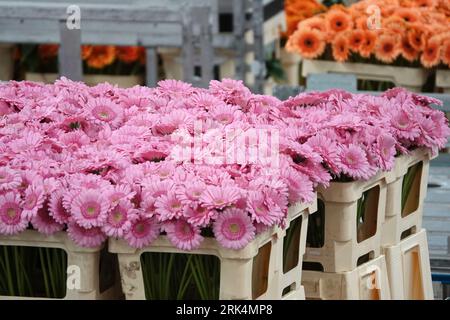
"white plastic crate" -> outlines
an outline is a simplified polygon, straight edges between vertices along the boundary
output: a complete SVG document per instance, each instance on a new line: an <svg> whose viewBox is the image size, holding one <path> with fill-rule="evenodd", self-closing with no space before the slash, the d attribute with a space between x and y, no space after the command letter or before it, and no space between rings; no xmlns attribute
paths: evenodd
<svg viewBox="0 0 450 320"><path fill-rule="evenodd" d="M377 64L357 63L353 63L347 62L343 63L332 61L303 59L302 74L305 77L311 74L324 73L334 73L353 74L360 80L369 80L393 82L396 86L403 87L414 92L420 92L423 85L426 83L429 73L426 69L421 68L401 67Z"/></svg>
<svg viewBox="0 0 450 320"><path fill-rule="evenodd" d="M381 227L384 221L385 214L387 185L394 179L395 175L391 173L380 173L368 181L340 182L332 182L329 188L318 188L319 209L315 216L310 219L310 224L315 224L322 211L324 219L319 225L323 228L323 240L317 241L307 240L307 245L303 269L328 272L342 272L355 270L359 265L372 259L376 258L380 255L381 241ZM365 220L362 224L357 224L358 200L364 196L366 200ZM316 230L312 233L316 234L320 231Z"/></svg>
<svg viewBox="0 0 450 320"><path fill-rule="evenodd" d="M438 88L442 88L444 93L450 94L450 70L437 70L436 73L436 85Z"/></svg>
<svg viewBox="0 0 450 320"><path fill-rule="evenodd" d="M434 300L427 239L426 230L422 229L421 231L404 239L398 245L384 247L383 250L386 256L388 275L392 299L401 300Z"/></svg>
<svg viewBox="0 0 450 320"><path fill-rule="evenodd" d="M280 50L280 60L286 75L287 84L291 86L298 86L300 83L299 78L300 74L299 70L301 59L300 55L293 53L287 52L284 48Z"/></svg>
<svg viewBox="0 0 450 320"><path fill-rule="evenodd" d="M59 232L51 236L46 236L34 230L27 230L16 236L0 236L0 246L14 246L44 248L56 248L64 250L67 255L67 268L76 267L79 272L79 288L76 284L74 289L67 285L66 296L61 299L72 300L95 300L118 299L122 297L119 286L118 277L113 276L115 280L112 286L101 292L100 283L100 265L101 253L103 246L95 248L84 248L80 247L70 240L65 232ZM40 298L16 296L0 296L0 300L11 300L24 299L26 300L37 299L41 300L49 298Z"/></svg>
<svg viewBox="0 0 450 320"><path fill-rule="evenodd" d="M426 197L429 172L430 161L433 157L430 150L422 148L413 151L408 155L402 155L396 159L395 168L395 178L387 187L387 195L385 220L382 229L382 246L398 244L402 238L420 231L422 226L423 211L424 203ZM409 195L405 203L404 209L402 211L402 194L404 178L410 168L415 167L417 173L412 183Z"/></svg>
<svg viewBox="0 0 450 320"><path fill-rule="evenodd" d="M303 278L302 283L305 289L306 300L388 300L391 298L387 274L385 257L382 254L381 256L360 266L354 270L346 272L330 273L315 271L303 271Z"/></svg>
<svg viewBox="0 0 450 320"><path fill-rule="evenodd" d="M109 251L118 255L123 291L127 300L142 300L146 299L141 260L141 255L146 252L169 253L184 253L198 255L212 255L218 257L220 261L220 282L219 299L224 300L278 299L300 299L304 297L304 289L301 285L301 277L302 257L305 249L307 217L316 210L316 201L309 204L299 204L289 207L289 219L290 223L298 218L302 218L298 247L298 263L285 274L283 270L283 245L286 231L276 226L260 234L244 248L239 250L224 249L214 238L205 238L199 248L188 252L177 249L171 244L165 236L161 236L149 246L142 249L132 248L122 240L110 239Z"/></svg>

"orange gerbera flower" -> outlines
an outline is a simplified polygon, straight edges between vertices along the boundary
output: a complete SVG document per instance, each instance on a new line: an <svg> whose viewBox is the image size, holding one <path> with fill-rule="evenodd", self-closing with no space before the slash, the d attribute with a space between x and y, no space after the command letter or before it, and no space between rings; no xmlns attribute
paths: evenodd
<svg viewBox="0 0 450 320"><path fill-rule="evenodd" d="M426 68L430 68L435 66L439 64L440 63L441 55L441 38L439 37L433 37L428 40L424 50L421 57L421 62Z"/></svg>
<svg viewBox="0 0 450 320"><path fill-rule="evenodd" d="M91 55L93 50L93 46L91 45L83 45L81 48L82 61L83 60L87 60L90 56Z"/></svg>
<svg viewBox="0 0 450 320"><path fill-rule="evenodd" d="M443 62L444 63L448 66L450 67L450 37L443 42L442 49L441 58Z"/></svg>
<svg viewBox="0 0 450 320"><path fill-rule="evenodd" d="M333 33L337 33L345 31L352 29L353 25L353 21L351 19L350 15L349 15L341 10L330 10L326 16L326 25L329 32Z"/></svg>
<svg viewBox="0 0 450 320"><path fill-rule="evenodd" d="M424 47L425 43L425 35L419 27L415 26L411 27L407 33L408 40L410 44L414 49L418 51L422 51Z"/></svg>
<svg viewBox="0 0 450 320"><path fill-rule="evenodd" d="M44 45L39 45L38 48L38 54L41 59L45 60L53 58L57 56L58 55L59 45L53 44L46 44Z"/></svg>
<svg viewBox="0 0 450 320"><path fill-rule="evenodd" d="M288 51L296 51L305 58L314 59L322 55L325 49L326 44L323 38L323 34L318 30L306 29L299 29L290 37L286 47Z"/></svg>
<svg viewBox="0 0 450 320"><path fill-rule="evenodd" d="M408 37L404 36L403 38L402 36L401 49L401 53L402 55L407 61L412 62L419 58L419 51L415 50L411 45L409 42Z"/></svg>
<svg viewBox="0 0 450 320"><path fill-rule="evenodd" d="M355 52L359 51L359 50L363 43L365 39L365 32L362 30L353 30L349 32L349 48Z"/></svg>
<svg viewBox="0 0 450 320"><path fill-rule="evenodd" d="M88 66L93 68L100 69L113 63L116 57L116 53L115 48L114 46L94 46L90 55L87 61Z"/></svg>
<svg viewBox="0 0 450 320"><path fill-rule="evenodd" d="M116 51L118 59L126 63L132 63L138 60L139 58L139 47L135 46L123 46L119 47L116 47Z"/></svg>
<svg viewBox="0 0 450 320"><path fill-rule="evenodd" d="M343 62L347 61L349 57L350 51L348 40L348 38L343 34L339 34L339 35L335 37L334 41L332 43L332 51L334 59L339 62Z"/></svg>
<svg viewBox="0 0 450 320"><path fill-rule="evenodd" d="M408 23L414 23L419 21L420 19L420 14L417 9L411 8L405 8L399 7L395 12L395 16L399 17Z"/></svg>
<svg viewBox="0 0 450 320"><path fill-rule="evenodd" d="M325 20L323 16L317 16L310 18L303 21L299 23L298 27L301 28L307 28L317 30L323 33L326 33L327 29L326 30Z"/></svg>
<svg viewBox="0 0 450 320"><path fill-rule="evenodd" d="M386 33L380 36L377 40L375 51L375 55L377 59L383 62L387 63L391 63L399 56L400 52L399 40L397 35Z"/></svg>
<svg viewBox="0 0 450 320"><path fill-rule="evenodd" d="M370 56L374 50L375 49L377 36L375 32L369 30L365 30L367 31L364 31L364 36L363 43L361 44L359 52L362 57L366 58L370 57Z"/></svg>
<svg viewBox="0 0 450 320"><path fill-rule="evenodd" d="M383 21L383 28L389 30L389 31L397 34L402 35L406 32L407 28L405 21L400 17L398 16L393 16L388 18Z"/></svg>

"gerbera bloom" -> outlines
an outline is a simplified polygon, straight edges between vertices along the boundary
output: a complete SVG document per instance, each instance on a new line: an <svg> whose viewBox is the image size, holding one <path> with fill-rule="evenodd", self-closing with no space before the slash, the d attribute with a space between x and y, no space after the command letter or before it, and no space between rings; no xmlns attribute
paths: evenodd
<svg viewBox="0 0 450 320"><path fill-rule="evenodd" d="M167 234L167 237L174 246L181 250L191 250L195 249L199 247L204 238L200 235L201 231L200 228L189 223L182 219L170 222L165 226L165 230Z"/></svg>
<svg viewBox="0 0 450 320"><path fill-rule="evenodd" d="M313 30L317 30L325 34L327 30L324 18L319 16L315 16L300 22L298 30L299 29L304 28L308 28Z"/></svg>
<svg viewBox="0 0 450 320"><path fill-rule="evenodd" d="M0 234L9 235L13 235L18 233L26 229L28 225L28 220L23 216L21 207L20 206L20 196L12 192L9 192L5 194L0 194Z"/></svg>
<svg viewBox="0 0 450 320"><path fill-rule="evenodd" d="M387 63L391 63L397 58L400 53L399 41L398 37L392 34L383 34L378 38L377 43L375 50L375 55L377 59L383 62Z"/></svg>
<svg viewBox="0 0 450 320"><path fill-rule="evenodd" d="M164 96L165 95L166 95L171 98L178 98L187 97L193 92L193 88L191 84L182 81L170 79L166 80L162 80L158 82L158 88Z"/></svg>
<svg viewBox="0 0 450 320"><path fill-rule="evenodd" d="M87 59L87 65L92 68L99 69L101 69L111 64L115 61L116 55L116 50L114 46L99 46L97 45L92 47L92 51Z"/></svg>
<svg viewBox="0 0 450 320"><path fill-rule="evenodd" d="M206 188L206 184L202 181L199 179L196 179L188 181L176 188L176 195L179 200L184 204L187 205L191 204L191 203L199 200L203 192Z"/></svg>
<svg viewBox="0 0 450 320"><path fill-rule="evenodd" d="M238 188L231 186L208 186L200 198L200 202L207 208L212 209L222 209L233 204L240 199L240 193Z"/></svg>
<svg viewBox="0 0 450 320"><path fill-rule="evenodd" d="M22 181L21 176L18 172L14 170L7 167L0 167L0 191L5 190L10 190L15 189L20 186Z"/></svg>
<svg viewBox="0 0 450 320"><path fill-rule="evenodd" d="M402 37L401 48L401 53L402 55L407 61L412 62L418 59L419 55L419 52L412 46L411 45L408 39L408 37Z"/></svg>
<svg viewBox="0 0 450 320"><path fill-rule="evenodd" d="M23 207L23 215L28 219L30 219L36 215L39 209L43 206L44 202L44 194L45 196L44 190L42 186L38 184L34 184L29 186L25 191L22 207Z"/></svg>
<svg viewBox="0 0 450 320"><path fill-rule="evenodd" d="M62 224L66 224L69 223L71 217L70 212L65 208L71 206L67 203L65 207L63 203L64 201L64 191L56 191L50 195L49 204L48 203L49 209L49 215L52 216L55 221Z"/></svg>
<svg viewBox="0 0 450 320"><path fill-rule="evenodd" d="M213 226L214 234L217 240L223 247L236 250L244 248L246 245L254 239L256 230L249 216L243 210L232 208L224 211L223 213L219 214Z"/></svg>
<svg viewBox="0 0 450 320"><path fill-rule="evenodd" d="M85 107L88 112L91 119L98 124L104 124L106 123L110 125L114 128L118 127L122 121L123 117L123 113L121 108L111 100L104 98L97 98L91 100L87 103Z"/></svg>
<svg viewBox="0 0 450 320"><path fill-rule="evenodd" d="M388 171L392 169L394 165L396 151L395 146L396 142L394 138L390 135L386 134L378 135L376 147L377 154L379 157L379 163L381 170Z"/></svg>
<svg viewBox="0 0 450 320"><path fill-rule="evenodd" d="M45 202L44 206L39 209L36 215L32 217L31 222L34 228L40 232L46 235L50 235L56 233L54 232L63 231L64 225L57 222L49 215L48 206Z"/></svg>
<svg viewBox="0 0 450 320"><path fill-rule="evenodd" d="M89 45L83 45L81 48L81 56L83 61L88 59L92 53L93 51L93 46Z"/></svg>
<svg viewBox="0 0 450 320"><path fill-rule="evenodd" d="M410 27L407 33L407 37L410 44L414 49L418 51L422 51L424 48L426 40L424 31L420 28L411 26L413 27Z"/></svg>
<svg viewBox="0 0 450 320"><path fill-rule="evenodd" d="M350 52L348 38L345 36L341 34L336 36L332 43L332 50L334 59L339 62L344 62L348 60Z"/></svg>
<svg viewBox="0 0 450 320"><path fill-rule="evenodd" d="M140 52L139 51L139 47L135 46L117 46L116 49L117 58L122 61L126 63L132 63L138 60Z"/></svg>
<svg viewBox="0 0 450 320"><path fill-rule="evenodd" d="M423 52L421 56L421 62L426 68L430 68L435 66L439 64L440 63L441 53L441 39L438 37L431 37L427 42Z"/></svg>
<svg viewBox="0 0 450 320"><path fill-rule="evenodd" d="M354 51L354 52L358 52L363 43L365 39L365 32L362 30L353 30L350 32L349 41L349 45L350 49Z"/></svg>
<svg viewBox="0 0 450 320"><path fill-rule="evenodd" d="M281 222L284 216L283 212L281 210L278 206L269 206L263 193L256 191L249 191L247 199L247 210L251 213L253 221L269 226L275 225L277 223Z"/></svg>
<svg viewBox="0 0 450 320"><path fill-rule="evenodd" d="M396 9L395 14L397 16L403 19L405 22L410 23L414 23L420 20L420 13L416 9L410 8L404 8L400 7Z"/></svg>
<svg viewBox="0 0 450 320"><path fill-rule="evenodd" d="M59 136L59 141L60 141L68 148L73 151L77 150L79 148L84 145L86 145L90 143L90 138L81 130L76 130L71 132L65 133Z"/></svg>
<svg viewBox="0 0 450 320"><path fill-rule="evenodd" d="M317 58L323 54L326 47L326 43L321 32L317 30L313 29L299 29L290 37L286 47L289 51L293 51L297 52L305 58L309 59L313 59Z"/></svg>
<svg viewBox="0 0 450 320"><path fill-rule="evenodd" d="M405 110L401 109L392 114L390 120L393 128L397 130L395 132L398 137L410 140L414 140L416 138L420 135L420 130L416 122L411 119L412 115L411 115Z"/></svg>
<svg viewBox="0 0 450 320"><path fill-rule="evenodd" d="M160 227L158 223L155 218L140 218L133 222L129 232L125 234L124 238L130 246L137 248L142 248L148 245L152 242L159 236L160 232Z"/></svg>
<svg viewBox="0 0 450 320"><path fill-rule="evenodd" d="M353 23L350 15L340 10L331 10L325 15L326 24L328 31L332 33L337 33L345 31L352 29L353 25Z"/></svg>
<svg viewBox="0 0 450 320"><path fill-rule="evenodd" d="M109 203L105 201L104 197L97 191L93 190L84 190L72 200L71 209L72 215L75 221L81 226L85 228L97 227L102 226L105 221L107 217L107 213L109 209Z"/></svg>
<svg viewBox="0 0 450 320"><path fill-rule="evenodd" d="M69 237L73 241L78 245L84 247L88 247L92 248L97 247L103 244L107 237L102 231L99 227L94 227L87 229L80 226L74 222L68 223L67 233Z"/></svg>
<svg viewBox="0 0 450 320"><path fill-rule="evenodd" d="M374 50L375 49L377 36L375 32L369 30L365 30L367 31L364 31L364 38L362 44L361 44L359 52L362 57L366 58L370 57L370 56Z"/></svg>
<svg viewBox="0 0 450 320"><path fill-rule="evenodd" d="M110 210L104 225L103 225L102 229L105 234L111 237L123 237L130 229L133 222L138 219L138 210L136 210L131 202L127 200L120 200L117 205Z"/></svg>
<svg viewBox="0 0 450 320"><path fill-rule="evenodd" d="M363 149L358 146L354 144L350 144L350 145L342 147L341 155L341 168L343 173L355 179L368 179L369 164L365 153Z"/></svg>
<svg viewBox="0 0 450 320"><path fill-rule="evenodd" d="M111 207L116 206L119 202L121 200L127 200L131 201L132 199L136 194L136 192L131 189L130 185L126 184L118 184L109 189L105 192L105 196L108 200L111 205Z"/></svg>
<svg viewBox="0 0 450 320"><path fill-rule="evenodd" d="M216 210L210 210L203 207L199 205L195 205L194 207L188 207L185 209L184 216L187 220L190 223L194 225L199 226L205 227L209 225L212 219L215 219L218 213Z"/></svg>
<svg viewBox="0 0 450 320"><path fill-rule="evenodd" d="M167 195L162 195L156 199L155 204L155 210L159 215L158 217L160 221L170 220L174 218L178 218L182 216L183 212L183 205L179 199L177 198L175 193L172 191L167 193Z"/></svg>
<svg viewBox="0 0 450 320"><path fill-rule="evenodd" d="M338 173L340 164L339 150L336 143L322 134L318 134L308 139L307 144L312 147L315 152L319 153L322 158L324 163L329 169L335 173Z"/></svg>
<svg viewBox="0 0 450 320"><path fill-rule="evenodd" d="M222 104L213 108L209 113L212 118L217 121L224 125L230 124L231 123L238 118L241 112L239 111L237 106L228 105L224 104Z"/></svg>
<svg viewBox="0 0 450 320"><path fill-rule="evenodd" d="M445 63L449 68L450 66L450 37L449 39L445 40L442 46L442 59L443 63Z"/></svg>

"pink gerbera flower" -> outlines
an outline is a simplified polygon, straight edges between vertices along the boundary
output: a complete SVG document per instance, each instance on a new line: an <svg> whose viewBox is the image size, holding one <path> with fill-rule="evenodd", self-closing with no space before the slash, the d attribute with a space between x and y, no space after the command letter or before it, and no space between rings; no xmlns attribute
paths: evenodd
<svg viewBox="0 0 450 320"><path fill-rule="evenodd" d="M378 136L376 146L377 155L379 156L379 164L381 169L387 171L391 170L393 168L395 160L396 148L395 149L396 141L391 135L383 134Z"/></svg>
<svg viewBox="0 0 450 320"><path fill-rule="evenodd" d="M176 196L174 192L168 192L167 195L163 195L157 198L155 204L156 211L159 215L158 217L160 221L170 220L174 218L178 218L182 216L183 212L183 205L179 199Z"/></svg>
<svg viewBox="0 0 450 320"><path fill-rule="evenodd" d="M420 135L420 129L417 124L411 119L409 114L404 110L399 110L392 115L391 119L391 123L396 130L397 137L404 138L409 140L413 140Z"/></svg>
<svg viewBox="0 0 450 320"><path fill-rule="evenodd" d="M200 202L207 208L212 209L218 209L220 210L237 202L240 198L240 193L238 188L232 186L228 186L208 186L200 198Z"/></svg>
<svg viewBox="0 0 450 320"><path fill-rule="evenodd" d="M62 231L64 227L64 224L57 223L49 214L47 202L43 207L39 209L36 215L32 217L31 222L34 228L40 232L46 235L50 235L56 233L54 232Z"/></svg>
<svg viewBox="0 0 450 320"><path fill-rule="evenodd" d="M70 222L68 226L67 232L69 237L78 245L84 247L91 247L91 248L100 246L108 237L102 232L101 228L97 227L93 227L89 229L85 229L74 222Z"/></svg>
<svg viewBox="0 0 450 320"><path fill-rule="evenodd" d="M350 144L350 145L342 147L341 158L341 168L343 173L355 179L367 179L370 177L369 172L369 164L365 153L363 149L354 144Z"/></svg>
<svg viewBox="0 0 450 320"><path fill-rule="evenodd" d="M213 219L217 216L218 212L214 210L207 209L199 205L195 205L194 207L190 207L190 206L185 209L185 211L184 215L189 223L198 226L207 227L210 223L211 219Z"/></svg>
<svg viewBox="0 0 450 320"><path fill-rule="evenodd" d="M30 219L36 215L39 209L43 206L44 202L44 190L42 186L38 184L34 184L29 186L25 191L22 207L23 207L23 214L25 218Z"/></svg>
<svg viewBox="0 0 450 320"><path fill-rule="evenodd" d="M206 184L202 181L199 179L193 179L195 180L186 181L184 184L177 187L175 192L177 197L183 204L188 205L199 200L202 194L206 188Z"/></svg>
<svg viewBox="0 0 450 320"><path fill-rule="evenodd" d="M264 224L270 226L280 222L283 219L284 215L280 208L277 206L270 206L265 199L264 194L258 191L253 191L248 193L247 210L252 214L252 218L255 222Z"/></svg>
<svg viewBox="0 0 450 320"><path fill-rule="evenodd" d="M228 105L222 104L224 105L219 105L213 108L209 113L212 117L215 120L224 125L227 125L233 122L234 120L239 118L241 114L241 112L239 111L237 106Z"/></svg>
<svg viewBox="0 0 450 320"><path fill-rule="evenodd" d="M105 221L107 216L107 212L109 208L109 204L105 200L103 196L96 191L92 190L83 190L80 194L73 199L71 207L72 216L79 225L85 228L98 227L102 226Z"/></svg>
<svg viewBox="0 0 450 320"><path fill-rule="evenodd" d="M119 185L112 186L114 187L108 189L105 194L106 200L107 198L112 207L113 206L117 205L120 200L129 200L131 201L136 194L136 192L131 189L130 185L126 184L119 184Z"/></svg>
<svg viewBox="0 0 450 320"><path fill-rule="evenodd" d="M100 124L109 124L111 127L116 128L121 124L123 117L122 109L118 105L112 101L108 99L104 98L97 98L91 100L86 104L86 108L89 112L89 116L95 123Z"/></svg>
<svg viewBox="0 0 450 320"><path fill-rule="evenodd" d="M28 225L28 220L23 216L22 211L20 207L20 196L12 192L5 193L7 194L0 195L0 234L11 235L16 234L26 229Z"/></svg>
<svg viewBox="0 0 450 320"><path fill-rule="evenodd" d="M113 237L123 237L130 229L133 221L137 220L138 216L138 210L136 210L131 202L127 200L120 200L117 205L115 205L113 209L109 211L105 224L102 228L106 235Z"/></svg>
<svg viewBox="0 0 450 320"><path fill-rule="evenodd" d="M22 180L21 177L20 173L14 170L7 167L0 167L0 191L5 190L11 190L16 188L20 186Z"/></svg>
<svg viewBox="0 0 450 320"><path fill-rule="evenodd" d="M248 243L254 239L256 230L249 216L243 210L232 208L233 209L228 209L219 215L214 223L213 228L214 234L217 240L223 247L231 249L240 249L245 247Z"/></svg>
<svg viewBox="0 0 450 320"><path fill-rule="evenodd" d="M124 237L128 244L133 247L138 248L142 248L148 245L152 242L159 236L160 232L160 227L158 223L155 218L140 218L133 222L129 231Z"/></svg>
<svg viewBox="0 0 450 320"><path fill-rule="evenodd" d="M50 195L49 204L49 215L52 216L55 221L62 224L68 224L71 218L70 212L65 208L70 206L68 203L65 207L64 204L64 192L62 191L58 191L56 192L55 192Z"/></svg>
<svg viewBox="0 0 450 320"><path fill-rule="evenodd" d="M165 230L168 238L172 244L181 250L192 250L198 248L203 240L204 239L201 235L200 228L196 227L189 223L184 220L180 219L169 223L166 225Z"/></svg>

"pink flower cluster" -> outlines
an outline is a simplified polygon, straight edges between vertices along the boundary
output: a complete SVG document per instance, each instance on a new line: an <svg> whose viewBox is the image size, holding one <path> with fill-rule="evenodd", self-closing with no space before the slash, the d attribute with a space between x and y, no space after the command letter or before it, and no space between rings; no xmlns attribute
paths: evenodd
<svg viewBox="0 0 450 320"><path fill-rule="evenodd" d="M71 239L81 246L92 247L102 244L108 237L121 238L137 248L149 245L161 234L166 234L173 245L184 250L196 249L211 232L220 244L227 248L240 249L253 240L256 234L276 225L284 226L289 203L314 200L314 188L338 179L368 179L379 171L392 169L396 154L421 146L437 149L445 145L450 130L443 114L430 108L429 104L438 102L398 89L390 90L380 97L351 94L339 91L302 94L283 102L273 97L252 94L239 80L212 81L208 89L194 88L188 84L173 80L161 81L157 88L137 87L121 89L106 83L92 87L63 78L52 85L13 81L0 85L0 234L13 235L31 227L47 235L66 230ZM170 153L181 145L176 138L181 133L194 139L199 121L204 131L212 129L222 139L229 128L274 130L279 133L279 164L276 168L263 161L214 165L174 159Z"/></svg>

